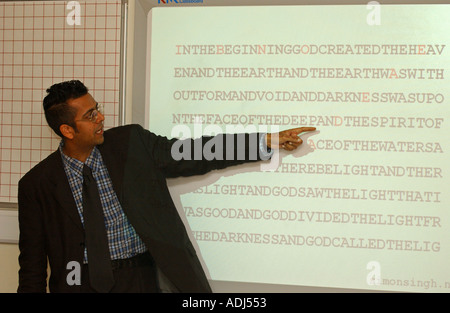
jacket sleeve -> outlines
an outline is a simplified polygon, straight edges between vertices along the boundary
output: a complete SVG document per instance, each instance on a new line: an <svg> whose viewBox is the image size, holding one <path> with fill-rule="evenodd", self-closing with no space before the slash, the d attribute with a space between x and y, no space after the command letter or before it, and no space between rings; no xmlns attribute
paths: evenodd
<svg viewBox="0 0 450 313"><path fill-rule="evenodd" d="M19 242L19 263L20 267L19 274L19 281L18 292L21 293L27 292L42 293L46 292L47 264L47 258L45 250L45 239L42 215L38 200L33 195L34 188L27 183L22 179L19 183L18 194L19 214L19 227L20 231Z"/></svg>
<svg viewBox="0 0 450 313"><path fill-rule="evenodd" d="M165 137L156 135L149 131L139 127L139 135L148 152L155 161L160 169L164 172L166 177L190 176L204 174L212 170L225 168L229 166L269 159L271 156L260 149L261 137L263 134L258 133L244 134L221 134L214 136L205 136L195 139L169 139Z"/></svg>

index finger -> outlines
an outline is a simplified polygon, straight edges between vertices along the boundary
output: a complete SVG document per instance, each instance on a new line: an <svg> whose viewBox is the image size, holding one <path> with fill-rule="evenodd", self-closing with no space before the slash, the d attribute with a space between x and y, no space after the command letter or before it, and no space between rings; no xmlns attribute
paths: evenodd
<svg viewBox="0 0 450 313"><path fill-rule="evenodd" d="M311 131L315 131L317 129L314 127L300 127L298 128L290 129L289 132L292 132L296 134L297 135L298 135L303 132Z"/></svg>

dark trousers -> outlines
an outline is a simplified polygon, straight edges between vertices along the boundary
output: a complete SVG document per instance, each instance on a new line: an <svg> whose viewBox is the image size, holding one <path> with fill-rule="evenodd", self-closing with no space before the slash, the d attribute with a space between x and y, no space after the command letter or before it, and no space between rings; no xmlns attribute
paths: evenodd
<svg viewBox="0 0 450 313"><path fill-rule="evenodd" d="M113 271L115 282L115 284L110 293L152 293L159 292L157 277L156 268L148 253L130 259L113 261ZM96 292L90 287L89 280L89 274L88 263L82 266L81 281L81 292L86 293L91 293Z"/></svg>

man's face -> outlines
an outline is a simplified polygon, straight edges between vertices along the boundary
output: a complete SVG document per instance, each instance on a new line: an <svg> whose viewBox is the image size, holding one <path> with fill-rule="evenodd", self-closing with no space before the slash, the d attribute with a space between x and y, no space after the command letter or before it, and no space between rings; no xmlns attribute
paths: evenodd
<svg viewBox="0 0 450 313"><path fill-rule="evenodd" d="M66 102L78 111L74 119L74 123L76 124L76 130L72 141L81 149L92 148L97 145L102 144L104 140L103 133L103 129L104 115L97 111L98 107L97 103L89 93L76 99L71 99ZM97 113L97 118L92 121L90 118Z"/></svg>

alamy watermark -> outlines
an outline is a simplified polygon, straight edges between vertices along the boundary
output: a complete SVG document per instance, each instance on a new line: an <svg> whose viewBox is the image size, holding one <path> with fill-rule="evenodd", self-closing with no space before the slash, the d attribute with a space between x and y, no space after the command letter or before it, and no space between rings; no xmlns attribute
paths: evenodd
<svg viewBox="0 0 450 313"><path fill-rule="evenodd" d="M371 26L378 25L376 26L381 25L381 7L379 2L375 1L370 1L369 3L368 1L366 8L369 12L367 15L366 20L367 24Z"/></svg>
<svg viewBox="0 0 450 313"><path fill-rule="evenodd" d="M244 160L270 160L270 162L262 162L259 168L263 171L274 171L278 168L280 161L278 149L268 149L266 142L266 138L267 134L271 133L271 142L278 142L278 137L279 127L275 125L270 127L265 125L256 126L254 125L227 125L224 129L218 125L209 125L205 126L200 122L194 122L192 129L188 126L182 124L173 126L170 137L179 139L172 146L171 155L174 160Z"/></svg>
<svg viewBox="0 0 450 313"><path fill-rule="evenodd" d="M366 269L370 271L367 275L366 277L366 281L367 285L372 286L379 286L381 283L381 266L379 262L377 261L371 261L367 263L366 268Z"/></svg>
<svg viewBox="0 0 450 313"><path fill-rule="evenodd" d="M77 26L81 25L81 6L79 2L77 1L71 1L67 3L66 8L69 11L66 18L66 23L70 26L72 26L77 25Z"/></svg>
<svg viewBox="0 0 450 313"><path fill-rule="evenodd" d="M66 269L70 271L67 275L66 278L66 282L69 286L80 285L81 285L81 267L79 262L75 261L71 261L67 263Z"/></svg>

